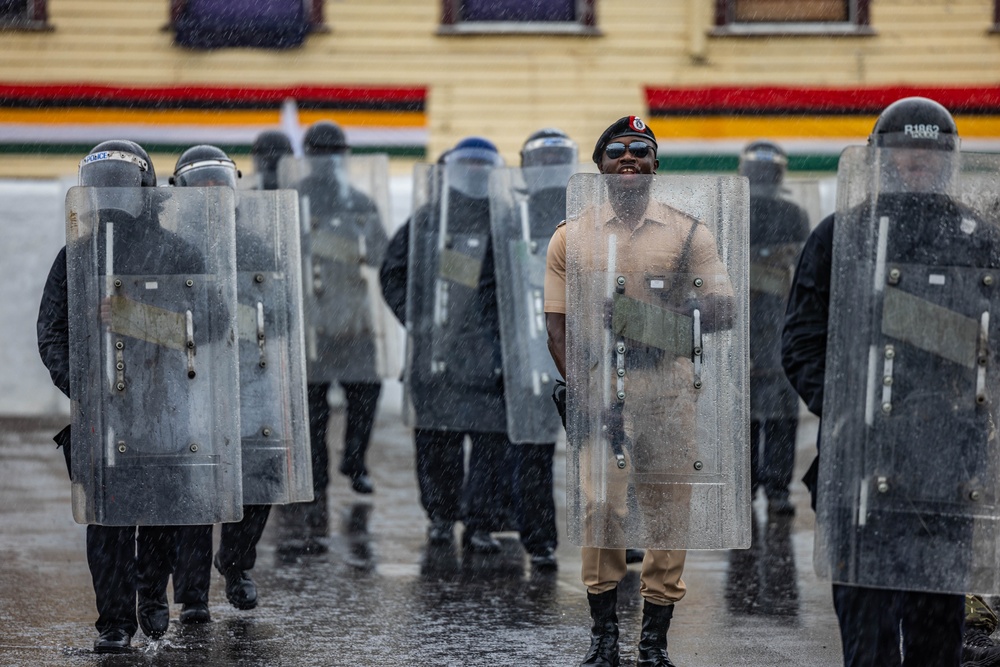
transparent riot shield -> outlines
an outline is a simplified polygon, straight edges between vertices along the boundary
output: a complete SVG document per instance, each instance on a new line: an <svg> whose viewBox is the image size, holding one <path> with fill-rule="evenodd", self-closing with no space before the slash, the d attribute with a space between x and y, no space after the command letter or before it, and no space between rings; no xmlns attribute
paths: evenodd
<svg viewBox="0 0 1000 667"><path fill-rule="evenodd" d="M449 186L446 167L422 164L415 167L414 212L410 220L407 290L407 362L405 384L408 418L418 428L487 432L506 432L499 325L497 319L492 247L490 236L490 203L488 197L470 198Z"/></svg>
<svg viewBox="0 0 1000 667"><path fill-rule="evenodd" d="M747 548L751 540L747 403L747 237L748 198L746 180L738 177L683 177L576 175L569 181L566 230L567 316L567 509L569 538L580 545L605 548L706 549Z"/></svg>
<svg viewBox="0 0 1000 667"><path fill-rule="evenodd" d="M205 524L236 521L242 517L242 497L237 350L233 191L226 188L76 188L70 189L66 201L70 357L72 408L72 464L74 518L81 523L108 525L146 525Z"/></svg>
<svg viewBox="0 0 1000 667"><path fill-rule="evenodd" d="M243 191L238 193L236 215L237 316L240 368L240 419L242 446L243 504L282 504L312 500L313 493L306 392L306 367L304 349L299 233L298 198L293 190Z"/></svg>
<svg viewBox="0 0 1000 667"><path fill-rule="evenodd" d="M998 376L992 366L1000 340L993 308L1000 309L1000 235L989 211L1000 169L1000 157L935 150L860 147L846 149L840 161L825 376L815 558L817 569L839 583L871 587L949 593L1000 593L997 418Z"/></svg>
<svg viewBox="0 0 1000 667"><path fill-rule="evenodd" d="M555 228L566 216L566 185L575 168L575 164L519 169L498 169L490 177L490 210L496 272L496 285L503 358L504 387L507 412L507 431L512 443L554 443L562 429L562 424L551 398L555 381L560 377L548 349L543 296L547 247Z"/></svg>
<svg viewBox="0 0 1000 667"><path fill-rule="evenodd" d="M388 160L386 155L329 155L300 158L286 157L279 164L279 185L298 190L302 237L306 355L310 382L375 382L381 378L398 376L398 356L390 347L392 316L381 298L378 275L388 241L385 224L389 218Z"/></svg>
<svg viewBox="0 0 1000 667"><path fill-rule="evenodd" d="M792 197L792 192L783 188L751 186L749 215L750 279L750 412L752 422L797 419L800 399L786 377L781 362L781 337L787 300L798 256L811 229L806 207L819 201L819 187L806 188L801 181L795 192L798 199Z"/></svg>

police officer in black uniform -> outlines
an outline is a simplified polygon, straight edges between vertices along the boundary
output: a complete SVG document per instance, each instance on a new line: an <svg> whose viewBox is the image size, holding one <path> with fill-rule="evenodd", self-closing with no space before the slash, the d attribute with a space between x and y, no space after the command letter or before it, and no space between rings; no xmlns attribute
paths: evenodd
<svg viewBox="0 0 1000 667"><path fill-rule="evenodd" d="M789 486L793 472L795 440L798 423L798 397L786 378L781 367L780 337L788 289L799 251L809 233L809 221L805 210L780 194L787 165L787 156L779 146L769 141L755 141L746 146L740 156L739 173L750 181L750 236L751 262L750 322L751 483L753 492L763 485L768 502L769 514L792 515L795 509L789 499Z"/></svg>
<svg viewBox="0 0 1000 667"><path fill-rule="evenodd" d="M338 470L350 479L353 491L362 494L370 494L375 490L365 460L375 418L382 383L372 382L340 381L346 403L346 427L342 457ZM360 212L378 219L378 211L373 202L362 193L346 184L346 174L333 172L332 161L327 163L331 171L314 173L304 179L299 186L300 195L309 195L311 217L327 218L343 210ZM326 435L330 412L327 396L331 382L309 383L308 391L310 419L312 434L314 487L317 499L326 498L326 489L329 483ZM310 126L304 137L304 152L306 156L345 156L349 149L343 130L333 122L321 121ZM387 241L379 225L370 225L367 252L374 266L379 266ZM353 349L352 354L374 354L374 350Z"/></svg>
<svg viewBox="0 0 1000 667"><path fill-rule="evenodd" d="M138 624L147 636L156 639L166 632L169 622L166 587L172 569L176 528L169 526L117 526L87 525L87 558L92 577L99 617L95 625L100 634L93 647L96 653L119 653L127 651ZM102 218L116 222L113 252L116 270L130 274L176 273L180 270L200 272L204 261L196 249L158 224L155 198L146 198L147 205L136 217L121 210L102 213ZM71 399L69 350L70 346L66 247L58 253L50 270L43 292L37 323L37 336L40 355L56 386ZM111 140L96 145L81 165L80 186L156 188L156 174L146 151L133 141ZM69 468L71 457L70 430L68 426L54 438L62 448Z"/></svg>
<svg viewBox="0 0 1000 667"><path fill-rule="evenodd" d="M1000 236L996 228L943 192L954 168L950 153L957 152L958 130L948 110L927 98L906 98L893 103L880 114L868 142L879 149L909 149L910 155L886 155L877 177L883 180L870 197L847 213L858 220L840 220L838 215L829 216L810 234L799 260L788 303L782 339L783 366L791 382L812 413L846 427L844 419L865 419L860 415L824 415L824 387L834 395L826 375L829 322L845 313L831 310L831 273L835 253L834 226L847 225L863 230L862 224L886 224L887 245L881 253L887 265L942 267L942 274L952 267L1000 268ZM840 626L845 666L870 665L899 665L901 644L907 663L934 665L958 665L962 655L963 595L833 584L833 599ZM940 403L942 392L951 392L948 365L932 355L900 342L909 357L909 374L900 371L891 386L893 403L910 418L899 422L900 433L887 432L881 437L906 439L906 456L892 461L895 485L917 484L910 493L945 493L949 490L914 476L936 452L925 448L921 456L919 444L935 437L944 423L949 430L957 422L944 412L929 414L910 413L912 405ZM858 524L846 529L880 544L879 562L898 557L898 569L921 567L904 541L911 535L927 541L937 535L960 546L968 537L968 522L956 516L946 517L924 508L911 517L897 512L889 524L874 510L867 511L868 524L875 522L883 534L871 536L872 526ZM958 430L944 439L953 449L940 455L962 457L967 463L983 455L972 450L983 443ZM960 553L948 562L932 563L943 579L963 571ZM819 456L803 480L812 491L814 508L819 479ZM848 442L817 442L820 456L835 456ZM979 464L970 472L962 466L949 466L940 473L947 477L987 469ZM848 527L858 512L845 510ZM980 429L978 418L962 425ZM925 590L942 589L929 581ZM895 444L887 440L882 445L891 451ZM918 280L908 286L919 290ZM899 542L901 554L893 549Z"/></svg>
<svg viewBox="0 0 1000 667"><path fill-rule="evenodd" d="M270 505L244 505L242 521L222 524L220 546L214 565L225 578L227 599L235 608L247 610L257 606L257 587L250 574L256 560L256 546L262 535L271 509ZM176 560L173 574L174 602L183 604L179 620L186 624L206 623L211 620L208 604L212 562L212 525L178 527ZM235 164L224 151L212 145L198 145L185 150L179 158L170 182L177 187L229 187L235 190L240 174ZM237 228L237 271L262 270L266 267L254 263L252 243Z"/></svg>
<svg viewBox="0 0 1000 667"><path fill-rule="evenodd" d="M483 138L471 137L461 140L441 158L443 171L451 173L447 194L436 192L429 204L416 211L391 239L380 273L381 288L387 304L401 323L407 324L407 291L410 248L414 243L436 244L436 238L411 239L411 230L423 230L422 234L438 234L437 223L428 222L442 207L441 196L447 197L446 215L450 231L480 235L487 240L469 314L462 323L467 347L455 346L450 352L449 367L459 370L438 381L414 373L409 386L418 424L414 431L417 472L421 502L429 517L428 542L433 547L453 544L454 522L464 520L463 546L467 552L498 553L501 544L489 533L501 530L508 507L504 506L501 480L511 445L506 434L506 413L500 368L502 364L492 245L489 241L489 207L486 164L501 164L495 145ZM449 430L419 426L420 422L454 421L476 422L476 430ZM420 295L421 304L409 304L416 312L429 313L432 295ZM472 442L468 478L465 473L464 440L467 434ZM418 349L413 354L422 355L427 351ZM476 177L465 178L474 171Z"/></svg>
<svg viewBox="0 0 1000 667"><path fill-rule="evenodd" d="M535 571L555 570L557 566L555 551L558 543L553 492L553 476L552 472L555 443L513 444L514 489L518 492L515 501L516 515L521 541ZM544 250L556 227L566 217L566 187L561 184L540 184L528 198L528 216L532 223L532 239L543 246L537 251L544 258ZM527 168L576 164L578 151L576 143L562 131L555 128L544 128L533 133L525 140L520 153L522 168Z"/></svg>

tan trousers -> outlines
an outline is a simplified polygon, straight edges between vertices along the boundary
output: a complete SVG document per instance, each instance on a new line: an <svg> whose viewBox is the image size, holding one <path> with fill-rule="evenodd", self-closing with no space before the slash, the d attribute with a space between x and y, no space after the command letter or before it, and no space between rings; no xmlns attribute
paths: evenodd
<svg viewBox="0 0 1000 667"><path fill-rule="evenodd" d="M630 371L625 383L628 409L624 427L632 442L632 449L624 451L627 461L626 470L619 470L611 464L608 452L604 447L588 447L581 453L582 487L587 502L584 531L599 543L623 544L642 525L648 539L662 543L685 541L689 528L690 486L664 483L657 473L671 473L677 464L664 456L668 438L675 449L694 440L695 423L693 410L694 398L675 388L670 397L663 395L664 373L649 368ZM682 576L687 551L647 549L642 565L640 594L653 604L670 605L682 599L686 591ZM599 594L615 588L627 572L625 549L584 547L582 551L582 578L590 593ZM629 515L627 497L630 480L634 487L638 509L638 515ZM692 382L689 372L673 374L673 381L680 374L682 386ZM603 465L594 460L594 456L602 457Z"/></svg>
<svg viewBox="0 0 1000 667"><path fill-rule="evenodd" d="M646 550L642 564L640 593L643 598L654 604L663 605L670 605L682 599L686 592L686 586L681 577L687 552L683 550ZM582 550L582 578L590 593L599 594L615 588L626 573L627 567L624 549L605 549L585 547Z"/></svg>

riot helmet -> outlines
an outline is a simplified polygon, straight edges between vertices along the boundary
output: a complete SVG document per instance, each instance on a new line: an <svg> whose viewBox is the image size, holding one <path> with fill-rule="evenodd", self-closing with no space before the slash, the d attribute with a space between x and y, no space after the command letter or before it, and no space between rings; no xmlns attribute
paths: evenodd
<svg viewBox="0 0 1000 667"><path fill-rule="evenodd" d="M280 131L270 130L261 133L256 137L251 150L253 161L254 169L258 177L260 188L266 190L278 189L278 164L281 158L285 156L293 155L293 148L287 135Z"/></svg>
<svg viewBox="0 0 1000 667"><path fill-rule="evenodd" d="M345 133L337 124L329 121L318 121L308 128L303 139L303 153L308 156L338 154L349 152L349 147L347 143Z"/></svg>
<svg viewBox="0 0 1000 667"><path fill-rule="evenodd" d="M183 152L176 163L174 172L170 179L170 184L182 187L199 187L226 186L236 189L238 179L241 175L235 164L226 153L216 146L208 145L198 145L188 149Z"/></svg>
<svg viewBox="0 0 1000 667"><path fill-rule="evenodd" d="M329 121L319 121L308 127L303 140L303 153L308 158L310 175L321 181L337 186L341 197L345 194L348 180L346 158L349 151L344 132L337 124Z"/></svg>
<svg viewBox="0 0 1000 667"><path fill-rule="evenodd" d="M578 145L562 131L555 128L545 128L531 134L526 140L521 150L521 167L527 167L557 165L576 164L578 160Z"/></svg>
<svg viewBox="0 0 1000 667"><path fill-rule="evenodd" d="M947 191L958 163L957 156L960 143L955 122L949 111L934 100L921 97L910 97L896 101L882 111L867 141L872 148L880 179L879 188L881 192L943 193Z"/></svg>
<svg viewBox="0 0 1000 667"><path fill-rule="evenodd" d="M128 140L111 140L102 142L92 149L79 165L79 185L95 187L156 187L156 177L152 162L144 149L136 143Z"/></svg>
<svg viewBox="0 0 1000 667"><path fill-rule="evenodd" d="M783 149L775 143L765 140L757 140L746 145L740 155L738 171L739 175L747 177L752 190L774 191L781 185L784 180L788 162L787 155Z"/></svg>
<svg viewBox="0 0 1000 667"><path fill-rule="evenodd" d="M152 162L144 149L136 143L128 140L109 140L96 145L81 162L79 168L79 182L80 186L101 188L98 207L109 220L123 214L126 220L133 220L139 217L144 208L146 198L140 188L156 186L156 177Z"/></svg>
<svg viewBox="0 0 1000 667"><path fill-rule="evenodd" d="M503 167L505 163L493 143L483 137L468 137L458 142L444 157L446 184L471 199L485 199L488 195L489 174L493 169Z"/></svg>

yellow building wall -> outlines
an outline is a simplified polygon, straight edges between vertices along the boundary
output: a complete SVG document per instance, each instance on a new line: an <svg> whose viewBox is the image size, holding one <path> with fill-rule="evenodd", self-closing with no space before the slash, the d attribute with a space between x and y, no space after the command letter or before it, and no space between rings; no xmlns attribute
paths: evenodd
<svg viewBox="0 0 1000 667"><path fill-rule="evenodd" d="M461 137L475 133L495 140L508 162L516 162L519 147L529 133L544 126L559 126L580 142L582 156L589 156L593 140L611 121L623 115L645 112L644 87L728 85L864 86L894 84L951 85L994 85L1000 71L1000 34L991 33L994 0L871 0L871 36L712 36L712 0L596 0L598 36L508 35L439 35L440 0L326 0L325 11L329 32L310 35L302 48L286 51L238 49L198 52L172 46L172 33L166 30L169 0L49 0L50 32L0 32L0 81L9 83L56 82L150 85L202 84L264 86L314 85L427 86L428 156L429 160ZM74 173L79 157L13 156L0 162L0 177ZM153 156L161 170L175 156Z"/></svg>

